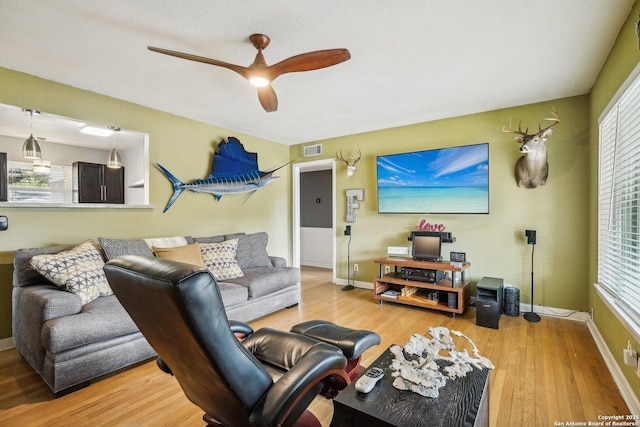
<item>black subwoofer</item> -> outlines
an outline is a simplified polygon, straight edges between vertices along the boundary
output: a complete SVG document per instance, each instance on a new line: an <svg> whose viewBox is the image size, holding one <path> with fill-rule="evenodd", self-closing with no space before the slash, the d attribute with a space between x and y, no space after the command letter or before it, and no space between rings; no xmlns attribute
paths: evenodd
<svg viewBox="0 0 640 427"><path fill-rule="evenodd" d="M483 277L476 286L476 324L480 326L498 329L499 322L502 311L503 299L503 280L498 278Z"/></svg>

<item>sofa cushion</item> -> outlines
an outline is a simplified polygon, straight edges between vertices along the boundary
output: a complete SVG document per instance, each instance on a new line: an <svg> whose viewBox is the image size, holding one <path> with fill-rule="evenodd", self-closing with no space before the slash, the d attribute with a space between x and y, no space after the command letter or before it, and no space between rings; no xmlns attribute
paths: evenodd
<svg viewBox="0 0 640 427"><path fill-rule="evenodd" d="M238 243L237 238L218 243L199 243L201 250L201 254L204 266L211 272L217 281L222 281L235 278L242 277L243 273L238 264L235 257Z"/></svg>
<svg viewBox="0 0 640 427"><path fill-rule="evenodd" d="M153 253L144 240L114 239L99 237L98 239L101 247L105 254L106 259L109 260L125 255L132 255L153 256Z"/></svg>
<svg viewBox="0 0 640 427"><path fill-rule="evenodd" d="M80 313L72 316L67 316L49 320L44 324L41 335L41 341L45 348L53 353L59 353L70 349L137 332L138 328L115 296L111 295L98 298L84 305Z"/></svg>
<svg viewBox="0 0 640 427"><path fill-rule="evenodd" d="M248 294L248 289L247 287L236 284L224 282L218 282L218 286L220 291L224 306L227 307L243 303L247 301L249 297Z"/></svg>
<svg viewBox="0 0 640 427"><path fill-rule="evenodd" d="M291 267L258 267L244 270L244 276L240 278L229 279L228 282L245 286L248 290L249 298L256 298L300 283L300 269Z"/></svg>
<svg viewBox="0 0 640 427"><path fill-rule="evenodd" d="M238 236L238 246L236 254L236 259L240 267L243 271L248 268L259 267L271 267L272 265L267 252L268 235L265 231L252 234L243 234Z"/></svg>
<svg viewBox="0 0 640 427"><path fill-rule="evenodd" d="M81 297L83 304L87 304L102 295L113 295L103 270L104 261L100 253L96 248L93 241L88 240L70 250L54 254L33 256L30 262L33 268L53 283L62 288Z"/></svg>
<svg viewBox="0 0 640 427"><path fill-rule="evenodd" d="M193 244L168 248L159 248L155 246L152 248L157 258L172 260L197 265L203 267L200 245L197 243L193 243Z"/></svg>

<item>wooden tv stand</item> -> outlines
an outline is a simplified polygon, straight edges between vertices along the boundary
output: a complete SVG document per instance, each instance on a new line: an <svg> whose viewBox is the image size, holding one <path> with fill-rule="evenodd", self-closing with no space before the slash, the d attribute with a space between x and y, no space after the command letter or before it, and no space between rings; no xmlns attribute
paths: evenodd
<svg viewBox="0 0 640 427"><path fill-rule="evenodd" d="M374 281L374 296L381 304L386 301L443 311L452 313L454 317L458 314L462 314L469 303L470 295L470 282L465 279L465 271L472 265L468 262L462 263L462 267L454 267L448 262L440 262L418 261L409 258L393 257L389 257L374 260L380 267L380 274ZM438 283L432 283L421 281L403 279L401 275L402 267L443 271L451 275ZM380 294L390 289L396 290L413 295L407 296L400 295L396 298L388 297ZM440 298L436 300L429 300L424 295L430 291L438 291ZM456 302L455 307L449 307L448 300L451 293L455 294ZM385 274L385 266L393 267L390 272ZM460 274L459 280L455 277Z"/></svg>

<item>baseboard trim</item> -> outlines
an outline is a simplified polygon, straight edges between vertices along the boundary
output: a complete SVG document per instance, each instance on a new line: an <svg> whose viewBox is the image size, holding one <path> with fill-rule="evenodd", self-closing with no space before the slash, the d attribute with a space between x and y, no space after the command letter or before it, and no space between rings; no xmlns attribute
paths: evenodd
<svg viewBox="0 0 640 427"><path fill-rule="evenodd" d="M313 267L329 269L332 269L333 267L332 263L325 263L313 261L309 261L301 260L300 264L302 268L303 267L306 266Z"/></svg>
<svg viewBox="0 0 640 427"><path fill-rule="evenodd" d="M336 278L335 283L337 285L345 286L349 284L351 284L355 287L365 289L373 290L373 283L367 282L357 281L353 281L341 278Z"/></svg>
<svg viewBox="0 0 640 427"><path fill-rule="evenodd" d="M559 308L548 307L544 306L534 305L533 307L533 311L538 314L544 316L563 318L576 321L585 322L590 319L590 314L584 311L571 310ZM520 314L526 313L531 311L531 305L527 303L520 303Z"/></svg>
<svg viewBox="0 0 640 427"><path fill-rule="evenodd" d="M14 347L14 345L12 337L7 337L9 338L0 339L0 351L4 351L6 350L13 349Z"/></svg>
<svg viewBox="0 0 640 427"><path fill-rule="evenodd" d="M640 402L634 392L609 349L592 319L588 319L586 323L597 346L624 400L628 407L631 414L640 414Z"/></svg>

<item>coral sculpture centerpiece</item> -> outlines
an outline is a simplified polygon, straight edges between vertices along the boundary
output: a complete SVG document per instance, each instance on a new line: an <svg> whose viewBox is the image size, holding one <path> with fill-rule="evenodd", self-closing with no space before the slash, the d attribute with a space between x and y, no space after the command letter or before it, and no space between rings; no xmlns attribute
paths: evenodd
<svg viewBox="0 0 640 427"><path fill-rule="evenodd" d="M393 385L396 389L412 391L426 397L437 398L441 387L445 385L447 379L452 380L465 376L475 368L480 369L486 368L494 370L494 366L490 360L480 355L478 350L473 341L459 331L450 331L444 327L429 327L430 339L418 334L413 334L404 347L396 345L391 346L390 350L394 357L390 366L394 378ZM472 346L473 357L466 350L462 352L456 351L451 333L468 341ZM441 355L440 351L448 351L448 355Z"/></svg>

